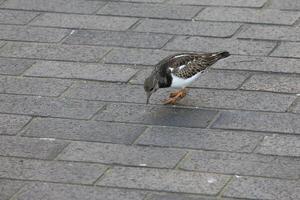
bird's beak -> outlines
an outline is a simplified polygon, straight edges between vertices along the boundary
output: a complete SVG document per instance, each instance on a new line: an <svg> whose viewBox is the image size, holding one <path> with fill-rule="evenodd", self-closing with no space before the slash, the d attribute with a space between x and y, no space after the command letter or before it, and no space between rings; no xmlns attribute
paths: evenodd
<svg viewBox="0 0 300 200"><path fill-rule="evenodd" d="M146 104L148 104L150 99L150 96L153 94L149 92L147 92L147 97Z"/></svg>

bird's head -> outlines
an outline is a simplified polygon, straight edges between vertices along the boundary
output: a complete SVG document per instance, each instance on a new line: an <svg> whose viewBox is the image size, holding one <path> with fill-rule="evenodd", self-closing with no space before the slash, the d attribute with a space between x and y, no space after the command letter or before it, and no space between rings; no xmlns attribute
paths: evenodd
<svg viewBox="0 0 300 200"><path fill-rule="evenodd" d="M151 74L148 78L145 79L144 85L144 89L147 95L147 100L146 102L148 105L150 97L153 93L157 91L159 87L157 78L156 78L155 74Z"/></svg>

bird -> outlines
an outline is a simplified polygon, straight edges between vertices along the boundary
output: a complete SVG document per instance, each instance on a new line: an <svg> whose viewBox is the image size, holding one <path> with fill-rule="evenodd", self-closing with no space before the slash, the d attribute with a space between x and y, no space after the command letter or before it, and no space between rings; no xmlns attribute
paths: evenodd
<svg viewBox="0 0 300 200"><path fill-rule="evenodd" d="M153 70L149 76L145 79L144 84L144 88L147 97L146 104L148 104L150 100L151 95L156 92L160 88L176 88L181 90L170 93L169 98L162 101L165 104L175 104L187 95L187 91L186 87L188 86L200 77L208 68L214 64L219 60L230 56L230 53L227 51L219 51L221 52L207 53L180 53L171 55L163 59L155 65Z"/></svg>

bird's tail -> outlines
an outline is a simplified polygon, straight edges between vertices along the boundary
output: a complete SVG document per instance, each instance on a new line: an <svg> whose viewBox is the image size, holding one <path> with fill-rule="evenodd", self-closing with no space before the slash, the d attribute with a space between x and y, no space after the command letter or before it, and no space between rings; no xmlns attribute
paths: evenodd
<svg viewBox="0 0 300 200"><path fill-rule="evenodd" d="M221 52L217 52L216 51L215 56L219 59L217 60L225 58L230 56L230 53L228 51L225 51Z"/></svg>

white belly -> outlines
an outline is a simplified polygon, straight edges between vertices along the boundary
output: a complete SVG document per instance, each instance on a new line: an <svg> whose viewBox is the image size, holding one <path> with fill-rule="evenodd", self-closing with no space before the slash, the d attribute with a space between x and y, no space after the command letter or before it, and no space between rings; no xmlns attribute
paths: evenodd
<svg viewBox="0 0 300 200"><path fill-rule="evenodd" d="M201 72L187 79L184 79L176 76L172 74L171 75L173 79L172 78L172 82L171 87L176 88L184 88L191 84L192 83L199 78L199 77L202 73Z"/></svg>

